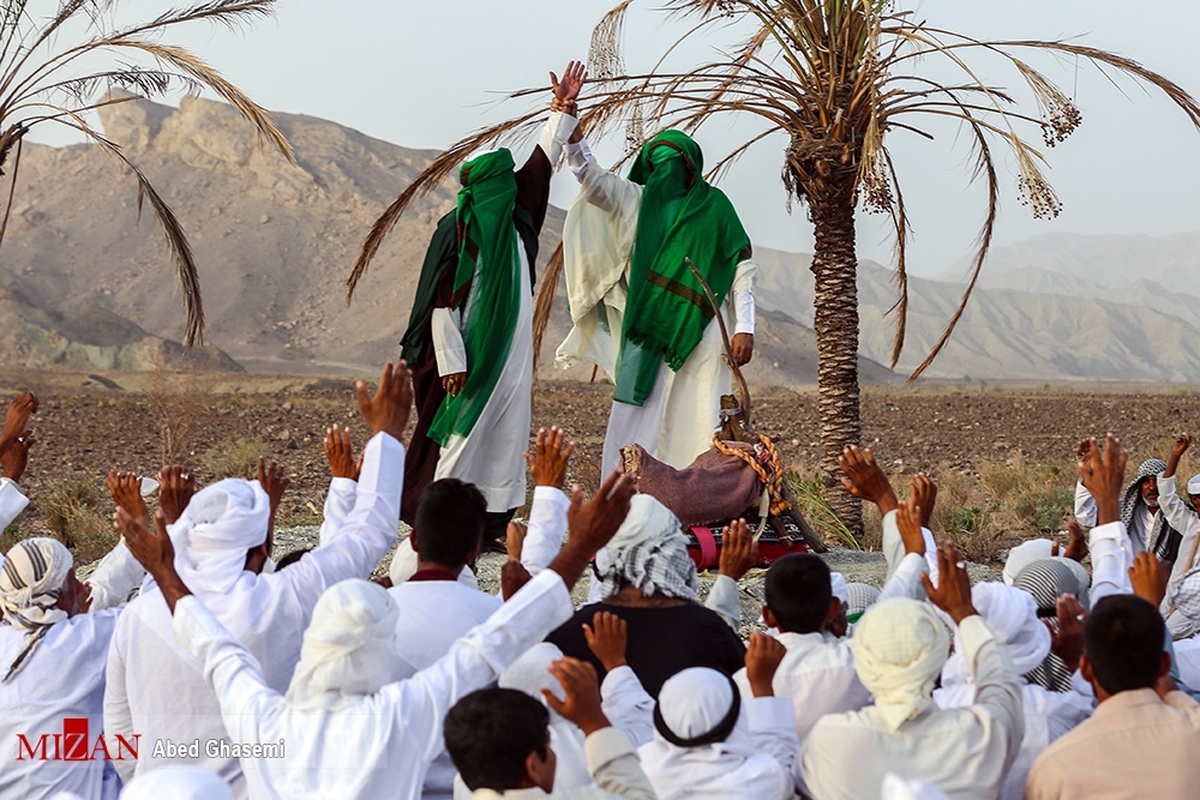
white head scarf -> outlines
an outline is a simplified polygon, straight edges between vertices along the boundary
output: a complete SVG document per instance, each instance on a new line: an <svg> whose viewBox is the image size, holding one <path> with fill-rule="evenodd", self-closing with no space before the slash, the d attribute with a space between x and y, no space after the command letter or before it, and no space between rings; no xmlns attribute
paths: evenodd
<svg viewBox="0 0 1200 800"><path fill-rule="evenodd" d="M648 596L660 591L670 597L696 601L697 579L695 565L688 554L685 536L679 518L658 500L644 493L632 497L629 514L605 549L608 565L604 571L602 597L607 598L616 594L624 581L638 588Z"/></svg>
<svg viewBox="0 0 1200 800"><path fill-rule="evenodd" d="M549 672L550 665L563 657L562 651L555 645L543 642L529 649L501 675L498 682L499 687L521 691L547 706L550 717L550 744L558 759L554 787L556 792L593 785L593 781L588 769L584 735L577 726L561 717L555 710L547 705L541 689L547 689L560 700L565 699L565 692L559 682Z"/></svg>
<svg viewBox="0 0 1200 800"><path fill-rule="evenodd" d="M405 538L398 543L389 568L389 577L395 587L407 582L418 571L419 557L411 544L411 539ZM458 574L457 582L470 588L479 589L477 577L469 567L463 567Z"/></svg>
<svg viewBox="0 0 1200 800"><path fill-rule="evenodd" d="M844 575L839 572L831 572L830 577L832 596L838 599L841 603L844 609L849 600L849 595L848 584Z"/></svg>
<svg viewBox="0 0 1200 800"><path fill-rule="evenodd" d="M4 622L25 631L24 645L9 664L0 664L2 681L6 682L19 673L52 625L68 618L67 612L55 607L64 584L73 564L73 557L63 544L51 538L31 538L17 543L8 553L0 569L0 606L3 610Z"/></svg>
<svg viewBox="0 0 1200 800"><path fill-rule="evenodd" d="M1036 561L1051 558L1053 553L1053 542L1049 539L1041 538L1026 541L1010 550L1003 569L1002 575L1005 585L1012 586L1016 578L1025 567Z"/></svg>
<svg viewBox="0 0 1200 800"><path fill-rule="evenodd" d="M973 603L980 616L997 640L1005 645L1017 673L1022 676L1036 668L1044 662L1051 649L1051 638L1048 628L1037 618L1037 603L1028 592L994 582L976 584L972 590ZM956 650L942 668L942 686L960 685L972 682L961 650Z"/></svg>
<svg viewBox="0 0 1200 800"><path fill-rule="evenodd" d="M126 786L120 795L121 800L233 800L233 795L229 786L216 775L200 767L188 766L173 766L155 769L137 774Z"/></svg>
<svg viewBox="0 0 1200 800"><path fill-rule="evenodd" d="M934 706L931 694L935 682L948 656L949 636L946 628L929 603L905 598L892 598L872 606L858 622L853 640L856 670L864 687L874 695L876 707L887 729L893 733L906 721L915 718Z"/></svg>
<svg viewBox="0 0 1200 800"><path fill-rule="evenodd" d="M694 795L694 788L704 786L712 791L714 782L725 780L756 752L750 733L746 709L729 678L710 668L695 667L683 670L664 682L658 698L658 710L664 724L677 738L690 739L701 737L717 728L729 715L736 700L740 707L734 728L723 741L688 748L680 747L668 741L660 731L656 731L653 739L638 750L644 769L661 800L673 800Z"/></svg>
<svg viewBox="0 0 1200 800"><path fill-rule="evenodd" d="M1200 474L1198 474L1193 476L1187 481L1186 488L1187 493L1191 495L1200 495Z"/></svg>
<svg viewBox="0 0 1200 800"><path fill-rule="evenodd" d="M225 479L209 486L194 495L179 520L168 529L176 550L175 566L184 583L193 591L223 593L233 585L244 570L247 551L266 541L270 508L269 497L258 482L239 479Z"/></svg>
<svg viewBox="0 0 1200 800"><path fill-rule="evenodd" d="M399 677L400 664L394 644L399 610L387 591L382 586L360 579L349 579L336 584L321 595L314 609L311 623L304 633L300 658L287 692L287 700L295 707L337 710L373 693Z"/></svg>

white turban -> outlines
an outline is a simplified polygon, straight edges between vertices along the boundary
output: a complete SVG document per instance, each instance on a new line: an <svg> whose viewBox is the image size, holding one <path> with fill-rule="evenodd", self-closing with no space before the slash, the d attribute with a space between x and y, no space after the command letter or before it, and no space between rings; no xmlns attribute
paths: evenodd
<svg viewBox="0 0 1200 800"><path fill-rule="evenodd" d="M832 596L838 599L842 605L844 611L849 599L849 595L848 584L844 575L839 572L831 572L830 577Z"/></svg>
<svg viewBox="0 0 1200 800"><path fill-rule="evenodd" d="M696 568L687 551L687 544L679 518L658 500L644 493L632 497L629 514L605 549L607 564L603 574L602 598L608 598L617 593L623 581L636 587L648 596L660 592L674 598L696 600L697 583Z"/></svg>
<svg viewBox="0 0 1200 800"><path fill-rule="evenodd" d="M948 656L949 635L945 626L929 603L905 598L893 598L873 605L858 622L853 641L856 670L863 685L875 697L875 705L887 729L894 733L903 722L915 718L933 706L931 693L935 682Z"/></svg>
<svg viewBox="0 0 1200 800"><path fill-rule="evenodd" d="M691 747L681 747L668 741L659 729L652 740L638 749L645 772L658 793L660 800L688 797L695 786L706 786L713 790L713 796L719 796L719 782L739 767L756 752L750 733L746 707L729 678L710 668L694 667L681 671L664 683L658 697L658 712L663 724L674 736L683 739L696 739L714 731L727 722L736 702L739 710L731 731L723 740Z"/></svg>
<svg viewBox="0 0 1200 800"><path fill-rule="evenodd" d="M270 507L269 497L258 482L239 479L225 479L209 486L194 495L178 521L168 529L176 550L175 567L189 589L221 594L231 588L244 570L247 551L264 543L267 536Z"/></svg>
<svg viewBox="0 0 1200 800"><path fill-rule="evenodd" d="M1016 578L1025 567L1034 562L1052 557L1054 544L1052 540L1041 538L1026 541L1010 550L1003 569L1002 575L1005 585L1012 586Z"/></svg>
<svg viewBox="0 0 1200 800"><path fill-rule="evenodd" d="M8 553L0 568L0 602L5 622L24 631L26 636L19 652L6 664L1 665L3 682L7 682L22 669L52 625L68 618L67 612L56 607L62 588L73 565L73 557L63 544L51 538L32 538L17 543Z"/></svg>
<svg viewBox="0 0 1200 800"><path fill-rule="evenodd" d="M972 590L973 605L997 641L1005 645L1016 672L1021 675L1031 672L1044 662L1051 649L1051 638L1049 630L1037 617L1037 604L1032 595L1025 591L993 582L976 584ZM942 677L944 686L964 684L972 681L960 649L952 655L943 668Z"/></svg>
<svg viewBox="0 0 1200 800"><path fill-rule="evenodd" d="M128 783L120 795L120 800L232 800L233 795L229 786L217 775L202 768L193 766L170 766L139 773Z"/></svg>
<svg viewBox="0 0 1200 800"><path fill-rule="evenodd" d="M399 609L386 590L376 584L360 579L349 579L336 584L321 595L314 609L311 623L304 633L300 658L287 692L287 699L293 706L336 710L378 690L399 677L399 663L394 645Z"/></svg>
<svg viewBox="0 0 1200 800"><path fill-rule="evenodd" d="M946 795L933 785L923 781L912 781L906 780L892 773L888 773L884 777L881 800L946 800Z"/></svg>
<svg viewBox="0 0 1200 800"><path fill-rule="evenodd" d="M1186 488L1187 493L1191 495L1200 495L1200 474L1198 474L1193 476L1187 481Z"/></svg>

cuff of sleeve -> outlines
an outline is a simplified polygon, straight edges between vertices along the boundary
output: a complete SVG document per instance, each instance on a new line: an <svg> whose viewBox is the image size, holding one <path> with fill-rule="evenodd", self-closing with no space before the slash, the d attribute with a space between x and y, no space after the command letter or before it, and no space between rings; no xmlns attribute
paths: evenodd
<svg viewBox="0 0 1200 800"><path fill-rule="evenodd" d="M594 775L608 764L622 757L636 755L633 747L628 738L620 731L612 727L607 727L594 732L585 739L585 750L590 774Z"/></svg>
<svg viewBox="0 0 1200 800"><path fill-rule="evenodd" d="M332 477L330 484L330 493L345 493L353 495L357 492L357 483L354 479L343 477Z"/></svg>
<svg viewBox="0 0 1200 800"><path fill-rule="evenodd" d="M974 674L974 662L979 649L989 642L994 642L995 638L980 615L976 614L962 620L958 626L958 639L963 649L963 653L968 665L968 669Z"/></svg>
<svg viewBox="0 0 1200 800"><path fill-rule="evenodd" d="M1092 528L1089 534L1089 543L1093 544L1102 541L1112 541L1119 544L1124 540L1126 533L1124 523L1120 521L1116 521L1100 525Z"/></svg>
<svg viewBox="0 0 1200 800"><path fill-rule="evenodd" d="M788 697L775 697L757 697L746 702L747 720L752 731L772 730L778 728L787 728L796 726L792 699Z"/></svg>
<svg viewBox="0 0 1200 800"><path fill-rule="evenodd" d="M1157 479L1157 484L1160 495L1175 495L1177 491L1176 483L1174 475L1169 478L1160 475Z"/></svg>
<svg viewBox="0 0 1200 800"><path fill-rule="evenodd" d="M608 696L611 692L616 690L622 684L627 683L630 679L637 680L636 675L628 665L624 665L608 672L601 684L601 692L602 696Z"/></svg>
<svg viewBox="0 0 1200 800"><path fill-rule="evenodd" d="M562 505L569 505L569 500L562 489L552 486L538 485L534 488L533 501L542 500L545 502L552 502Z"/></svg>

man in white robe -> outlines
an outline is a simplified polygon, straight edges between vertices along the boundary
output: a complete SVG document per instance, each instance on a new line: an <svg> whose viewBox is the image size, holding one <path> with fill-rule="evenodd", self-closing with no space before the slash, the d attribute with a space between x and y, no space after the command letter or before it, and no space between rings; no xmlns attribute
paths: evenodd
<svg viewBox="0 0 1200 800"><path fill-rule="evenodd" d="M1169 525L1182 535L1177 557L1172 567L1163 603L1160 609L1165 618L1168 629L1177 636L1187 627L1187 623L1176 611L1176 595L1184 577L1198 566L1197 555L1200 548L1200 518L1195 509L1200 497L1200 475L1195 475L1187 481L1186 488L1192 507L1188 506L1178 493L1175 479L1179 460L1191 445L1191 436L1182 436L1175 442L1165 470L1158 478L1159 506Z"/></svg>
<svg viewBox="0 0 1200 800"><path fill-rule="evenodd" d="M403 681L393 681L393 636L399 611L384 589L363 580L346 580L332 587L318 601L303 639L301 657L285 695L270 687L258 660L226 630L182 580L171 542L162 525L156 537L122 511L117 516L130 548L159 584L157 600L169 610L175 640L196 659L219 705L230 741L260 748L241 755L251 798L283 798L287 800L385 797L409 800L419 797L425 767L441 746L443 718L452 705L463 696L496 680L500 672L570 615L570 589L581 576L591 556L613 536L628 511L633 485L614 474L587 504L578 492L570 511L571 537L557 558L485 623L473 630L434 665ZM362 474L368 475L371 449Z"/></svg>
<svg viewBox="0 0 1200 800"><path fill-rule="evenodd" d="M407 421L412 400L410 376L403 362L385 367L378 392L370 399L362 382L358 384L359 403L366 421L376 433L365 448L354 508L329 539L286 570L260 575L246 569L250 552L265 545L270 501L259 483L226 479L195 494L180 520L169 529L177 544L178 569L196 593L260 664L266 684L279 692L287 688L300 655L301 638L319 596L330 586L349 577L366 577L396 539L404 455L399 439ZM174 641L171 615L163 602L161 586L153 586L130 603L120 619L108 657L104 728L109 734L141 734L145 742L165 744L141 753L135 769L140 772L164 765L196 764L216 772L232 786L236 798L248 796L239 758L222 751L200 751L197 758L173 753L164 745L227 740L217 695L204 677L203 662ZM123 778L130 778L134 770L118 763Z"/></svg>
<svg viewBox="0 0 1200 800"><path fill-rule="evenodd" d="M626 314L636 286L631 287L636 239L643 226L643 201L646 179L636 182L599 167L586 143L578 134L566 149L568 164L582 186L564 225L564 264L573 329L557 351L557 362L565 367L582 360L596 364L617 387L604 445L601 468L604 475L619 464L621 447L634 443L642 445L650 455L676 468L684 468L711 446L712 435L719 426L720 398L732 391L732 377L724 362L725 352L720 330L704 293L681 286L673 279L655 279L675 288L710 319L696 345L674 369L663 359L647 397L626 398L621 356L629 360ZM755 325L754 282L757 268L752 261L748 238L721 264L706 263L700 249L686 254L712 284L715 270L732 268L732 279L725 293L716 296L730 332L734 358L742 366L752 357ZM688 158L692 188L704 188L726 208L727 200L703 181L698 146L690 142ZM681 236L674 226L680 208L667 203L661 208L647 209L645 215L666 214L664 245ZM646 169L660 147L673 147L657 138L645 146Z"/></svg>

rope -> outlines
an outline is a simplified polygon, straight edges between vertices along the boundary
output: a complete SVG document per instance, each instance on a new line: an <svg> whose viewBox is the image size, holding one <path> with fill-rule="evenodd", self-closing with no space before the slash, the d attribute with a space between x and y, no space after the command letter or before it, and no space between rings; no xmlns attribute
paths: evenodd
<svg viewBox="0 0 1200 800"><path fill-rule="evenodd" d="M763 434L758 436L759 443L769 455L770 472L751 452L727 446L718 436L714 435L713 446L724 455L737 457L749 464L763 483L770 497L770 513L777 516L790 510L792 506L783 496L784 471L780 457L773 442Z"/></svg>

